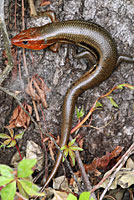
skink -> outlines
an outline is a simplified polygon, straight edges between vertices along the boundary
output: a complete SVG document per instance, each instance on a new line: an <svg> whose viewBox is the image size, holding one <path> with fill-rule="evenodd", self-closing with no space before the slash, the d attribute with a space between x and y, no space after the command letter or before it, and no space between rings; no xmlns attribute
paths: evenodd
<svg viewBox="0 0 134 200"><path fill-rule="evenodd" d="M72 119L74 111L75 103L78 96L86 90L98 85L109 77L115 68L120 62L125 61L130 62L134 62L134 59L128 56L118 56L117 51L116 45L110 34L106 30L100 26L96 24L88 22L80 21L66 21L62 22L57 22L48 24L40 27L36 27L28 29L23 31L17 35L11 40L12 44L20 47L32 49L37 50L43 49L49 46L53 45L57 43L72 43L82 47L87 51L78 55L79 58L84 57L88 58L92 62L95 57L96 62L91 69L87 72L75 82L72 85L68 90L66 94L64 99L62 116L61 135L60 146L66 145L68 141L70 132L72 125ZM60 152L58 152L57 158L54 166L52 171L45 184L47 186L56 173L61 162L62 156Z"/></svg>

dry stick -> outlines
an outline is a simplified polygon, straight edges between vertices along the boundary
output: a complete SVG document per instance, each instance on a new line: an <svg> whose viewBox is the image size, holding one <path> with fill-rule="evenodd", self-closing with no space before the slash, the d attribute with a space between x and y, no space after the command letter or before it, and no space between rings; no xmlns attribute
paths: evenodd
<svg viewBox="0 0 134 200"><path fill-rule="evenodd" d="M3 71L1 75L0 76L0 86L4 80L5 80L12 69L13 67L13 60L10 47L10 42L7 31L4 19L4 0L0 0L0 27L2 30L4 41L5 48L6 50L6 54L8 58L8 63L6 67Z"/></svg>
<svg viewBox="0 0 134 200"><path fill-rule="evenodd" d="M28 116L29 116L31 120L35 125L42 133L43 134L44 134L44 131L43 130L34 119L29 113L30 112L27 112L20 101L20 99L12 92L11 92L6 88L0 86L0 90L11 96L15 99L16 99L16 100L20 106ZM59 147L52 136L50 136L46 131L45 133L51 140L52 140L56 147L58 149L65 159L66 162L71 174L72 174L73 177L78 186L79 190L80 191L81 191L80 184L79 184L75 175L73 172L72 168L71 168L70 164L65 156L64 157L63 151L61 151L60 147ZM45 188L46 187L42 187L41 191L43 191Z"/></svg>
<svg viewBox="0 0 134 200"><path fill-rule="evenodd" d="M24 0L22 0L22 27L24 31L25 27L24 16L24 8L25 10L24 5Z"/></svg>
<svg viewBox="0 0 134 200"><path fill-rule="evenodd" d="M36 10L34 4L33 0L28 0L29 5L30 9L30 16L37 16Z"/></svg>
<svg viewBox="0 0 134 200"><path fill-rule="evenodd" d="M123 156L122 156L121 160L122 160L120 164L117 168L113 174L110 178L110 180L107 186L103 192L100 198L100 200L102 200L106 193L110 187L118 171L119 173L120 170L123 166L127 160L128 158L132 153L134 149L134 142Z"/></svg>
<svg viewBox="0 0 134 200"><path fill-rule="evenodd" d="M29 75L27 66L25 53L25 49L23 47L23 56L24 66L26 73L27 77ZM24 31L25 27L24 14L24 8L25 10L24 5L24 0L22 0L22 28ZM29 78L28 77L28 79L29 79Z"/></svg>
<svg viewBox="0 0 134 200"><path fill-rule="evenodd" d="M27 66L26 57L25 52L26 52L24 48L23 48L22 52L23 50L23 55L24 67L28 81L29 83L29 74ZM25 28L24 13L25 8L24 7L24 0L22 0L22 25L23 29L22 27L23 31ZM32 100L33 105L36 116L37 121L40 121L39 114L38 113L36 104L34 100Z"/></svg>
<svg viewBox="0 0 134 200"><path fill-rule="evenodd" d="M32 102L34 109L36 117L37 122L40 122L40 118L39 115L35 101L36 100L32 100Z"/></svg>
<svg viewBox="0 0 134 200"><path fill-rule="evenodd" d="M47 178L48 176L48 155L46 150L46 146L44 142L43 143L43 139L44 139L42 134L41 133L42 143L42 144L44 148L43 147L45 154L45 173L44 177ZM45 123L45 117L41 106L39 103L41 114L42 112L42 115L45 127L46 132L49 134Z"/></svg>
<svg viewBox="0 0 134 200"><path fill-rule="evenodd" d="M79 151L76 151L75 153L77 162L83 178L83 181L85 184L87 191L90 191L92 187L88 178L84 167L82 161L80 157ZM96 196L93 192L91 195L91 197L92 197L96 200L97 200ZM74 139L71 137L73 136L68 137L70 138L70 140ZM76 143L73 144L78 145Z"/></svg>
<svg viewBox="0 0 134 200"><path fill-rule="evenodd" d="M29 74L27 66L26 57L25 52L26 52L24 48L23 48L22 52L23 50L23 54L24 68L27 76L28 82L28 84L30 80L29 79ZM22 0L22 26L24 28L22 28L24 31L25 27L24 12L25 8L24 7L24 0ZM34 100L32 100L33 105L36 116L37 121L41 121L40 120L37 108L36 104Z"/></svg>
<svg viewBox="0 0 134 200"><path fill-rule="evenodd" d="M16 16L17 6L17 0L15 0L15 15L14 20L15 18L15 31L17 32L16 20Z"/></svg>
<svg viewBox="0 0 134 200"><path fill-rule="evenodd" d="M106 176L104 176L102 180L95 186L94 187L90 192L93 192L100 187L100 186L112 173L115 169L115 168L119 166L121 162L122 163L125 159L126 162L127 158L131 155L130 154L134 149L134 142L127 151L115 165L109 172Z"/></svg>
<svg viewBox="0 0 134 200"><path fill-rule="evenodd" d="M85 122L91 115L93 112L94 110L95 112L97 102L101 99L110 95L115 89L120 89L118 88L120 87L116 86L114 87L110 90L110 91L103 95L97 98L97 99L93 105L88 113L84 118L84 119L77 124L71 131L71 133L73 133L82 126ZM134 86L128 85L130 84L121 84L125 87L126 87L134 89Z"/></svg>

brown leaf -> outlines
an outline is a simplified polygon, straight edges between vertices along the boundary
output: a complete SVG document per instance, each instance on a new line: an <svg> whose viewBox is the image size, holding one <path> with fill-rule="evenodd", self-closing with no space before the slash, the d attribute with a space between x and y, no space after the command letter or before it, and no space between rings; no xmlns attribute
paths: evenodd
<svg viewBox="0 0 134 200"><path fill-rule="evenodd" d="M118 156L121 152L122 152L123 148L124 147L119 146L115 147L115 148L111 153L111 159Z"/></svg>
<svg viewBox="0 0 134 200"><path fill-rule="evenodd" d="M33 101L34 100L38 102L38 103L42 102L42 103L45 109L46 108L47 108L46 96L46 92L50 91L45 84L42 78L41 77L40 78L37 74L33 76L31 80L26 89L27 95L28 93L31 97Z"/></svg>
<svg viewBox="0 0 134 200"><path fill-rule="evenodd" d="M111 160L119 155L123 149L123 147L119 146L117 146L111 153L107 152L106 151L106 155L105 155L100 158L98 158L94 159L92 163L88 165L85 166L86 170L93 171L97 168L101 169L105 169L108 165Z"/></svg>
<svg viewBox="0 0 134 200"><path fill-rule="evenodd" d="M9 123L11 123L7 126L5 127L9 129L17 127L22 127L26 128L28 127L30 122L30 118L20 106L18 105L13 112L13 114L11 118ZM23 106L28 113L29 111L29 114L32 114L32 107L24 102L23 105Z"/></svg>
<svg viewBox="0 0 134 200"><path fill-rule="evenodd" d="M101 173L96 169L99 168L104 169L109 163L111 160L119 155L123 149L123 147L119 146L117 146L111 153L107 152L106 151L106 155L102 156L103 157L94 159L92 163L88 165L86 164L84 164L84 169L85 167L86 172L90 171L94 172L94 175L97 176L101 175ZM81 173L79 169L76 173L75 171L75 175L77 176L81 176ZM72 177L70 180L70 185L72 185L74 181L74 180Z"/></svg>
<svg viewBox="0 0 134 200"><path fill-rule="evenodd" d="M41 4L39 5L42 6L46 6L51 4L49 0L42 0Z"/></svg>

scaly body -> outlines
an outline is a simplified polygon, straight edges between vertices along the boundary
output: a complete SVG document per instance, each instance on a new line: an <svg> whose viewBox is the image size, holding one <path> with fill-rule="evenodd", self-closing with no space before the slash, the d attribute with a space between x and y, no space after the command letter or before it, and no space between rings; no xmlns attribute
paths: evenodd
<svg viewBox="0 0 134 200"><path fill-rule="evenodd" d="M88 22L80 21L67 21L63 22L59 22L48 24L44 26L40 27L36 27L23 31L12 39L12 44L25 48L39 50L55 44L56 43L72 43L82 47L87 51L77 56L80 58L83 56L87 57L91 60L96 59L96 64L87 72L80 78L75 82L72 85L68 90L65 96L63 106L61 131L61 135L60 146L64 146L67 143L72 125L72 119L74 111L75 103L78 96L86 90L98 85L109 77L117 65L122 61L134 62L134 59L127 56L118 56L117 51L116 45L110 34L106 30L100 26L96 24ZM61 162L62 156L59 152L53 169L45 184L45 186L49 184L50 181L54 176Z"/></svg>

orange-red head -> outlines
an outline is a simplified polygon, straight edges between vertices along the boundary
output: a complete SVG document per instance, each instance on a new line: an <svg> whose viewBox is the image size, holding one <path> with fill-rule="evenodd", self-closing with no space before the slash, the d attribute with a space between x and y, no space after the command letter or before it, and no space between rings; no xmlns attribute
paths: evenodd
<svg viewBox="0 0 134 200"><path fill-rule="evenodd" d="M40 50L46 48L52 44L49 44L45 43L45 41L41 33L41 27L35 27L33 28L32 28L25 30L21 32L17 35L11 39L11 43L16 46L20 47L25 48L36 50Z"/></svg>

